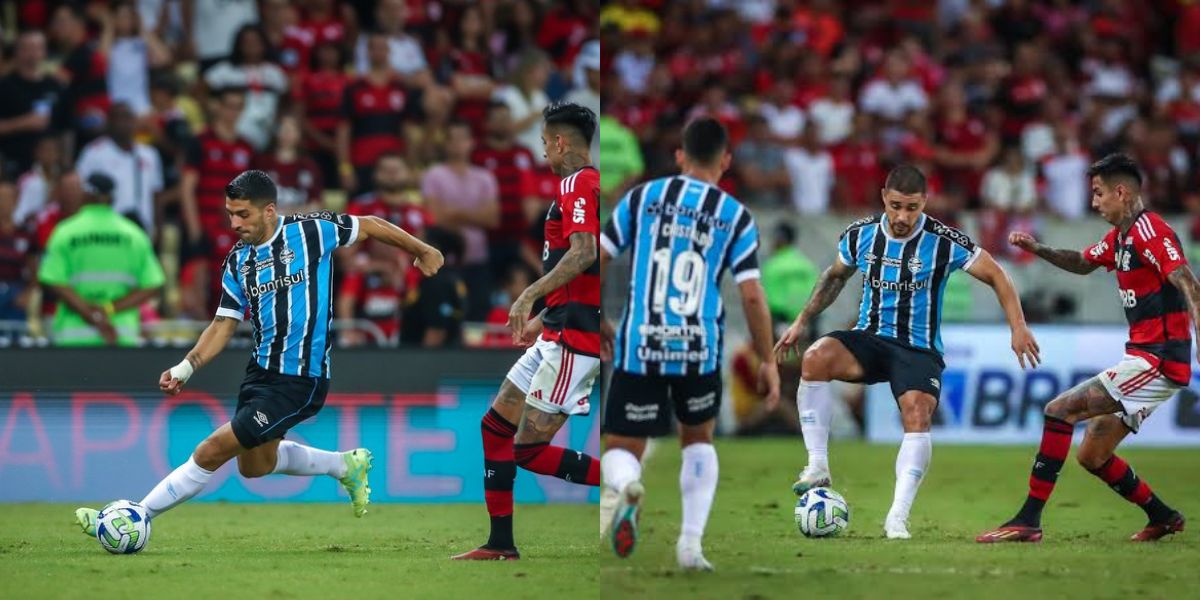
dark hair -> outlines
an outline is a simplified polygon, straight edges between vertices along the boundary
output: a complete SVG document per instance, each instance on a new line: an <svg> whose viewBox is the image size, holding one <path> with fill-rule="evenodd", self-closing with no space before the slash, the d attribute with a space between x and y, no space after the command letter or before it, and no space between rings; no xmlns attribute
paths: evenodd
<svg viewBox="0 0 1200 600"><path fill-rule="evenodd" d="M566 127L575 131L586 145L590 145L597 128L597 117L591 109L578 104L567 102L560 102L548 105L543 111L544 122L546 127Z"/></svg>
<svg viewBox="0 0 1200 600"><path fill-rule="evenodd" d="M431 226L426 228L424 238L427 243L441 251L448 262L457 262L462 256L465 248L465 244L462 236L456 231L436 226Z"/></svg>
<svg viewBox="0 0 1200 600"><path fill-rule="evenodd" d="M256 206L262 208L277 201L277 188L271 177L261 170L249 170L241 173L225 186L225 197L230 200L248 200Z"/></svg>
<svg viewBox="0 0 1200 600"><path fill-rule="evenodd" d="M339 68L345 68L349 61L349 57L348 52L343 45L331 42L322 42L315 45L309 58L309 69L315 73L318 69L319 55L322 50L326 48L331 48L335 50L337 54L337 64Z"/></svg>
<svg viewBox="0 0 1200 600"><path fill-rule="evenodd" d="M703 164L711 164L717 161L724 153L728 147L729 139L727 129L717 120L710 117L700 117L688 123L684 129L682 145L686 155L693 160Z"/></svg>
<svg viewBox="0 0 1200 600"><path fill-rule="evenodd" d="M1129 155L1122 153L1113 153L1091 164L1086 173L1089 178L1099 176L1106 184L1110 185L1120 179L1125 179L1140 187L1142 183L1142 174L1136 162Z"/></svg>
<svg viewBox="0 0 1200 600"><path fill-rule="evenodd" d="M923 173L914 165L905 163L896 166L889 173L885 182L884 189L889 189L905 195L926 194L926 179Z"/></svg>
<svg viewBox="0 0 1200 600"><path fill-rule="evenodd" d="M790 246L795 243L797 236L796 228L791 223L784 221L780 221L775 228L775 236L780 243Z"/></svg>
<svg viewBox="0 0 1200 600"><path fill-rule="evenodd" d="M502 109L511 111L511 107L503 101L495 100L489 100L486 111L490 115L492 111Z"/></svg>
<svg viewBox="0 0 1200 600"><path fill-rule="evenodd" d="M243 38L245 33L249 31L257 35L262 45L263 56L263 60L268 61L272 61L272 47L264 29L260 25L254 24L245 24L235 33L234 42L229 58L229 62L233 65L238 66L245 64L245 58L243 44Z"/></svg>

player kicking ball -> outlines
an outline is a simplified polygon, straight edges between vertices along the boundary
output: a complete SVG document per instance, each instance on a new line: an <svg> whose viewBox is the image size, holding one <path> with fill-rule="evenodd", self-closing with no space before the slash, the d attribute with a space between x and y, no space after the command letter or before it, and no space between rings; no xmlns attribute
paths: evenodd
<svg viewBox="0 0 1200 600"><path fill-rule="evenodd" d="M812 488L830 486L832 481L828 461L828 439L832 412L826 388L831 380L871 384L887 381L899 407L904 433L895 465L896 482L893 502L883 525L888 539L910 539L907 520L915 497L928 468L932 452L930 425L939 400L943 363L940 333L942 297L949 274L960 269L993 288L1012 332L1011 346L1022 368L1040 363L1039 348L1024 319L1019 297L1009 276L993 258L961 232L925 214L926 179L914 166L900 165L889 173L882 193L884 213L853 222L840 236L836 261L823 272L805 308L775 346L781 358L796 349L810 322L834 301L850 277L857 272L864 274L859 318L853 330L832 332L814 342L804 353L797 401L808 462L792 489L799 496Z"/></svg>
<svg viewBox="0 0 1200 600"><path fill-rule="evenodd" d="M1191 326L1200 326L1200 284L1188 265L1176 234L1159 215L1147 210L1140 195L1141 173L1134 160L1123 154L1114 154L1097 161L1089 169L1093 206L1113 227L1101 241L1083 251L1049 248L1026 233L1012 232L1009 242L1069 272L1085 275L1101 266L1116 272L1118 290L1131 331L1121 362L1058 396L1046 405L1042 439L1029 480L1030 492L1016 516L1000 527L981 534L975 540L981 543L1025 541L1033 543L1042 539L1041 515L1069 452L1074 424L1088 419L1087 430L1076 457L1080 464L1127 500L1142 508L1150 522L1130 538L1134 541L1153 541L1184 529L1184 516L1161 501L1124 460L1114 454L1116 447L1158 407L1190 382Z"/></svg>
<svg viewBox="0 0 1200 600"><path fill-rule="evenodd" d="M542 138L548 164L561 179L558 197L549 210L544 229L543 267L545 275L526 288L510 308L509 323L516 345L529 348L507 374L494 402L482 420L485 501L490 517L490 535L486 544L451 558L457 560L515 560L521 558L512 534L513 488L517 467L584 485L599 485L599 462L586 454L549 444L570 415L588 415L591 391L600 369L600 266L597 259L599 230L599 172L591 163L588 149L597 130L597 116L588 108L572 103L559 103L545 108ZM528 318L535 302L545 297L546 309L532 320Z"/></svg>
<svg viewBox="0 0 1200 600"><path fill-rule="evenodd" d="M194 372L221 352L248 311L256 343L240 390L234 417L197 446L189 459L154 487L141 502L152 519L202 492L216 469L236 457L240 474L249 479L275 473L300 476L327 475L339 480L348 492L357 518L365 514L369 500L368 474L373 459L369 451L361 448L345 452L325 451L282 439L290 428L317 414L324 404L330 378L332 251L370 238L403 249L415 257L415 264L426 277L437 272L444 262L441 252L382 219L323 212L283 217L277 214L275 183L263 171L251 170L238 175L225 189L227 213L239 238L223 263L221 299L215 317L183 361L160 375L159 388L170 396L178 394ZM95 536L97 509L77 508L76 520L87 535Z"/></svg>

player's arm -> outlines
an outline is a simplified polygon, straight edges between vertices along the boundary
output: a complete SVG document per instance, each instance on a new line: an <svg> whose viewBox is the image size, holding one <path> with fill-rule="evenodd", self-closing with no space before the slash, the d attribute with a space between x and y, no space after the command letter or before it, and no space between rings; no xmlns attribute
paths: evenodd
<svg viewBox="0 0 1200 600"><path fill-rule="evenodd" d="M798 349L798 345L809 323L835 301L849 279L855 273L855 269L839 259L835 259L832 265L825 269L820 276L813 290L807 303L795 320L775 346L775 352L782 360L790 352Z"/></svg>
<svg viewBox="0 0 1200 600"><path fill-rule="evenodd" d="M978 249L979 254L967 268L967 272L980 281L988 285L993 289L1004 312L1012 334L1012 348L1023 369L1027 360L1030 367L1036 367L1040 362L1040 349L1025 320L1018 292L1010 276L1003 268L986 250Z"/></svg>
<svg viewBox="0 0 1200 600"><path fill-rule="evenodd" d="M780 393L779 375L775 353L772 346L773 338L771 319L764 290L758 277L741 281L738 286L754 350L760 360L759 375L758 379L759 385L758 393L764 395L766 410L771 411L778 405Z"/></svg>
<svg viewBox="0 0 1200 600"><path fill-rule="evenodd" d="M179 364L163 372L160 377L160 389L169 395L176 395L194 372L217 356L225 347L234 334L239 323L238 319L218 314L214 319L205 329L193 348Z"/></svg>
<svg viewBox="0 0 1200 600"><path fill-rule="evenodd" d="M359 223L359 240L374 239L388 245L402 249L415 257L414 264L425 276L430 276L436 273L442 266L445 259L439 250L410 234L399 227L383 219L373 216L358 217Z"/></svg>
<svg viewBox="0 0 1200 600"><path fill-rule="evenodd" d="M528 317L534 302L569 282L587 270L598 258L598 245L594 234L583 231L577 231L569 235L570 247L552 270L544 275L524 290L511 307L508 324L515 337L520 337L526 326Z"/></svg>
<svg viewBox="0 0 1200 600"><path fill-rule="evenodd" d="M1168 281L1184 294L1188 307L1188 312L1195 331L1195 339L1200 339L1200 282L1187 263L1178 266L1169 273L1167 277Z"/></svg>
<svg viewBox="0 0 1200 600"><path fill-rule="evenodd" d="M1039 242L1030 234L1022 232L1012 232L1009 237L1009 243L1034 254L1059 268L1073 273L1085 275L1090 273L1099 267L1098 263L1087 260L1083 253L1077 250L1053 248Z"/></svg>

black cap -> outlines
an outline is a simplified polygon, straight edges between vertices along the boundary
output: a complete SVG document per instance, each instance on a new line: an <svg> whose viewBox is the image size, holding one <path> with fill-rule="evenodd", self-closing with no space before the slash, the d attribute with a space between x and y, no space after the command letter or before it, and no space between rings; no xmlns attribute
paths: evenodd
<svg viewBox="0 0 1200 600"><path fill-rule="evenodd" d="M115 186L114 180L109 176L102 173L94 173L89 175L84 183L84 191L91 194L102 196L110 196Z"/></svg>

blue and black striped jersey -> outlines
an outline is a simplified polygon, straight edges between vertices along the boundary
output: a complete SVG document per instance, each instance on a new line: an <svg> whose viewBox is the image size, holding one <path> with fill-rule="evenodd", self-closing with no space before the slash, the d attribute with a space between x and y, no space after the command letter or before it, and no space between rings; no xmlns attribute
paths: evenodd
<svg viewBox="0 0 1200 600"><path fill-rule="evenodd" d="M923 214L908 238L892 238L885 215L876 215L851 223L839 237L838 258L843 264L856 268L863 273L863 286L859 317L854 329L893 339L916 348L942 353L940 334L942 299L948 277L953 270L969 268L982 252L964 233Z"/></svg>
<svg viewBox="0 0 1200 600"><path fill-rule="evenodd" d="M653 180L635 187L619 202L600 239L605 251L613 257L630 247L629 295L615 342L614 366L632 374L701 375L710 373L719 368L724 336L724 307L719 284L726 269L732 272L737 283L758 278L758 231L751 213L732 196L705 182L682 175Z"/></svg>
<svg viewBox="0 0 1200 600"><path fill-rule="evenodd" d="M332 253L336 248L353 244L358 239L359 225L357 217L325 211L279 218L274 236L258 247L239 241L225 259L222 276L222 293L217 315L241 320L248 315L254 330L254 359L261 368L287 375L328 378L330 374L329 351L333 342L330 327L333 316L332 297L333 264Z"/></svg>

